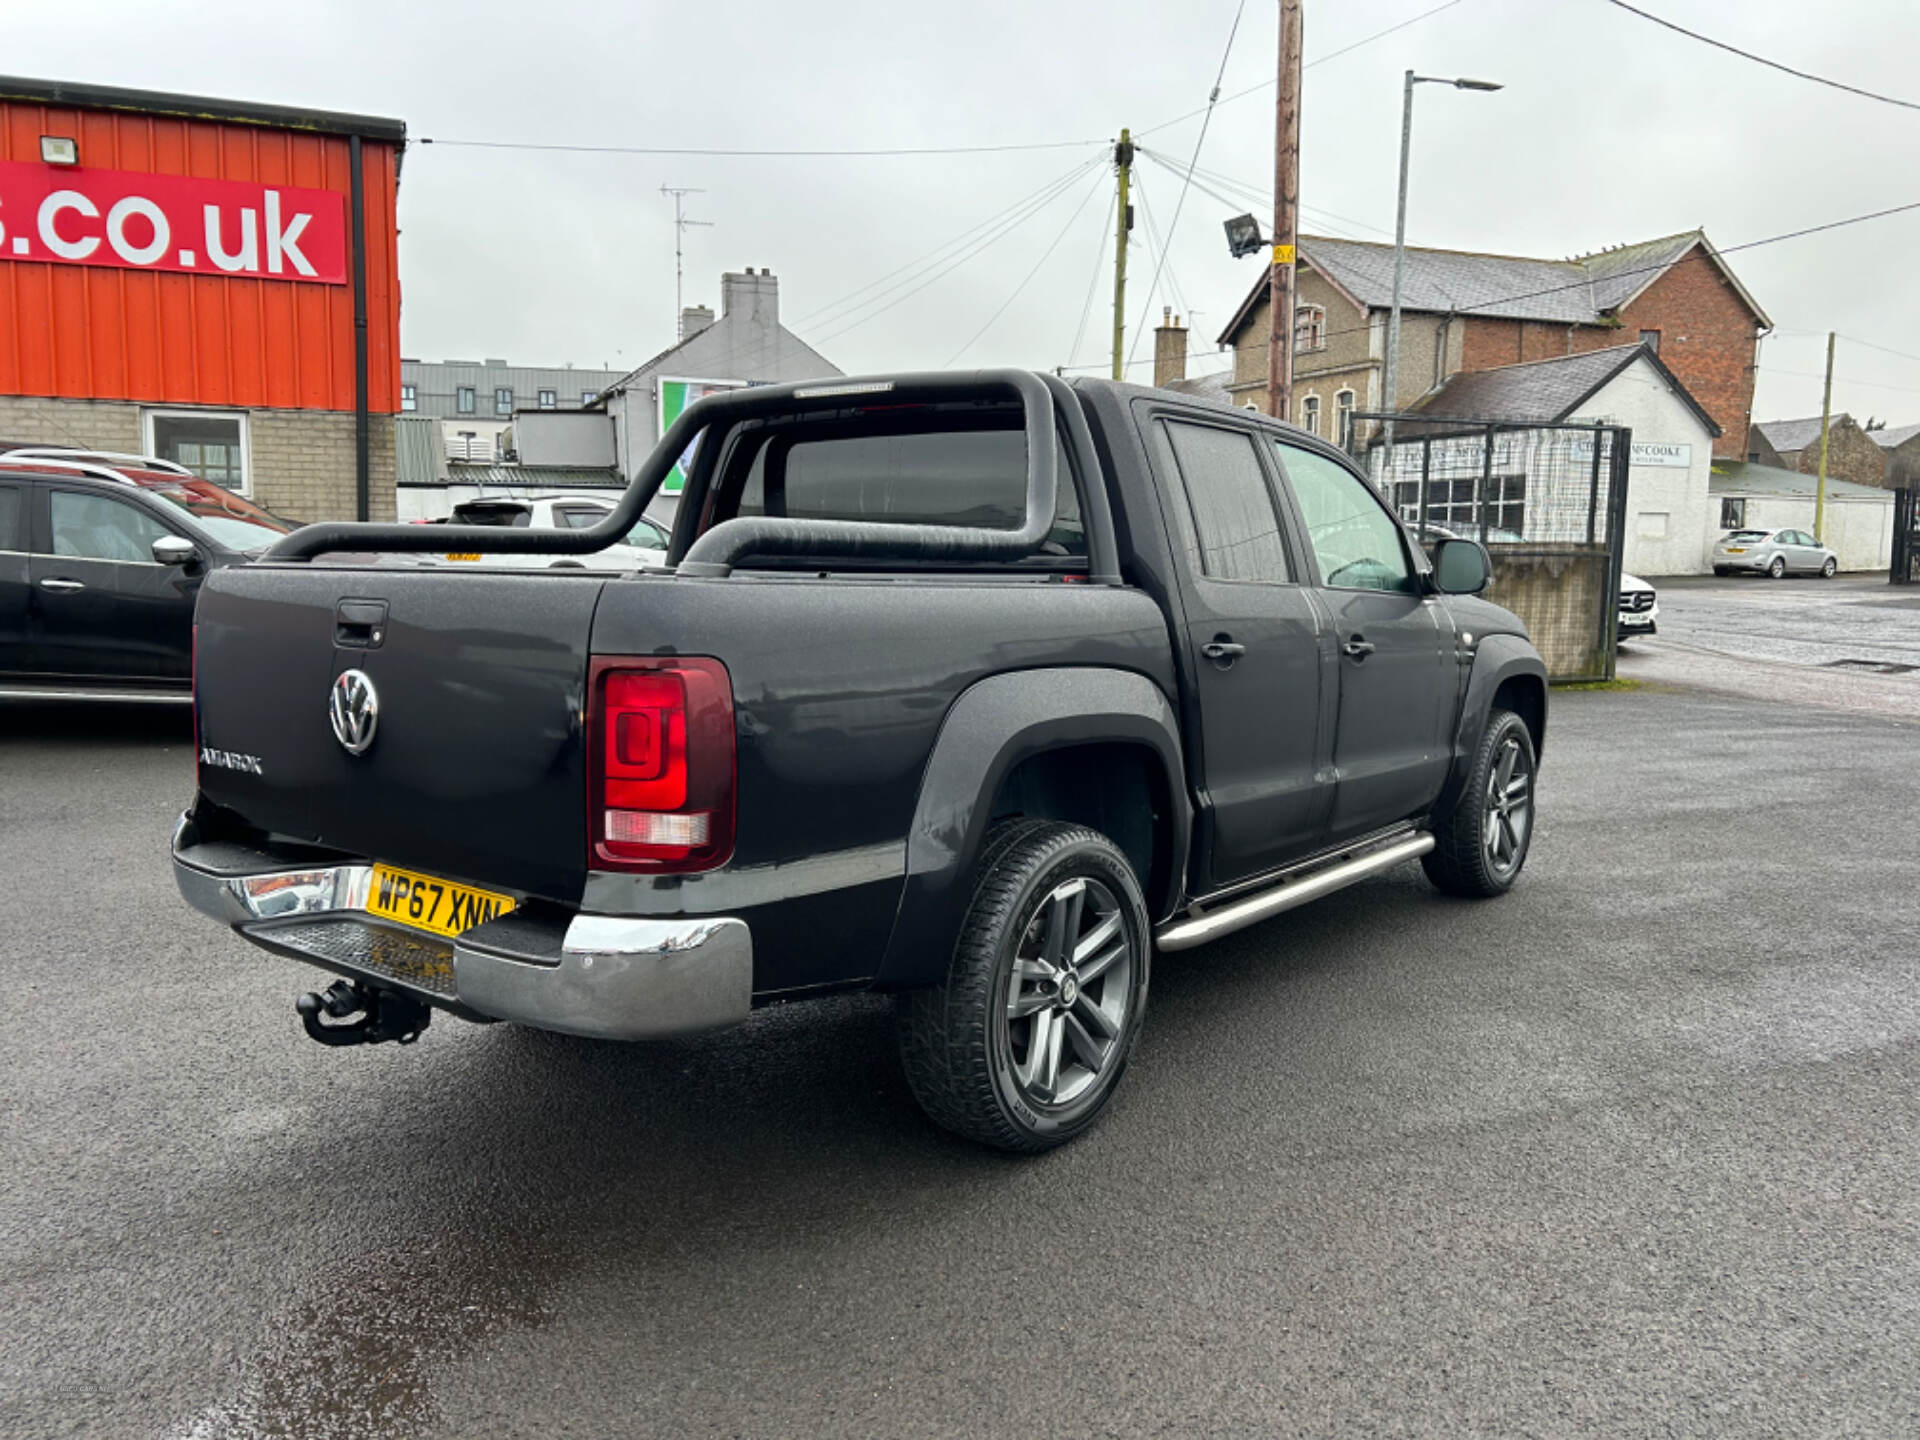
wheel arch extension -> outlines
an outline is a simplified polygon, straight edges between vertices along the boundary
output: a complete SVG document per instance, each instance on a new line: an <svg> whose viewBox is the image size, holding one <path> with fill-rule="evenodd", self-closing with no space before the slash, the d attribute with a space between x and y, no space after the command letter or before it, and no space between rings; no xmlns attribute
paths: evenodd
<svg viewBox="0 0 1920 1440"><path fill-rule="evenodd" d="M973 871L986 833L996 820L1015 814L1082 824L1107 834L1133 863L1153 919L1172 913L1182 890L1191 822L1177 719L1162 689L1138 673L1100 667L1060 667L991 675L961 694L948 712L927 764L907 841L906 878L891 936L874 986L885 989L935 984L945 977L952 943L970 902Z"/></svg>
<svg viewBox="0 0 1920 1440"><path fill-rule="evenodd" d="M1470 769L1477 744L1493 708L1509 709L1519 715L1527 726L1538 763L1544 749L1548 709L1547 671L1532 643L1517 635L1496 634L1483 637L1476 652L1454 740L1453 760L1446 783L1434 806L1436 813L1445 813L1458 799Z"/></svg>

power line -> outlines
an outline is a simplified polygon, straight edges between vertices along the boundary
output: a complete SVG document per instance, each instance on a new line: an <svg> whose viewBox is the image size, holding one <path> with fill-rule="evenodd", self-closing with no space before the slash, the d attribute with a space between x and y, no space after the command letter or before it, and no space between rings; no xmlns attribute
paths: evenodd
<svg viewBox="0 0 1920 1440"><path fill-rule="evenodd" d="M1303 71L1345 55L1462 3L1462 0L1445 0L1445 2L1318 58L1303 63ZM1134 132L1136 137L1169 127L1207 113L1211 106L1199 108L1155 125ZM1229 103L1277 84L1277 76L1257 83L1222 99L1219 103Z"/></svg>
<svg viewBox="0 0 1920 1440"><path fill-rule="evenodd" d="M893 279L965 246L972 239L1063 184L1070 184L1095 161L1082 161L996 213L949 239L925 254L856 288L839 299L799 316L794 324L806 324L844 308L851 302Z"/></svg>
<svg viewBox="0 0 1920 1440"><path fill-rule="evenodd" d="M964 146L788 149L707 147L656 147L482 140L439 137L419 137L416 144L495 150L653 156L802 158L864 158L934 156L1039 151L1105 145L1110 142L1094 139Z"/></svg>
<svg viewBox="0 0 1920 1440"><path fill-rule="evenodd" d="M1149 240L1157 254L1167 255L1165 264L1168 290L1174 304L1181 313L1186 313L1190 308L1185 294L1169 255L1165 238L1160 231L1144 187L1143 176L1136 173L1134 183L1140 197L1142 213L1145 220Z"/></svg>
<svg viewBox="0 0 1920 1440"><path fill-rule="evenodd" d="M1841 337L1850 343L1910 361L1920 362L1920 355L1913 354L1887 347L1846 334L1842 332Z"/></svg>
<svg viewBox="0 0 1920 1440"><path fill-rule="evenodd" d="M1088 188L1066 223L1042 253L1039 259L1002 303L968 341L948 359L944 368L951 367L988 331L1032 280L1061 243L1098 188L1104 176L1096 173L1093 184Z"/></svg>
<svg viewBox="0 0 1920 1440"><path fill-rule="evenodd" d="M1230 206L1252 204L1264 206L1270 203L1270 193L1244 182L1200 166L1194 166L1190 171L1173 159L1141 145L1136 151L1183 179L1191 174L1194 187L1218 202ZM1303 204L1300 210L1316 219L1317 226L1334 221L1334 226L1352 226L1390 236L1390 231L1355 218Z"/></svg>
<svg viewBox="0 0 1920 1440"><path fill-rule="evenodd" d="M1090 315L1093 300L1103 274L1106 240L1113 220L1118 197L1117 190L1109 198L1109 204L1100 234L1092 275L1078 325L1073 340L1066 357L1065 365L1070 366L1079 351Z"/></svg>
<svg viewBox="0 0 1920 1440"><path fill-rule="evenodd" d="M1009 221L923 275L910 277L889 288L912 287L857 319L839 325L814 343L825 344L889 311L977 256L1048 207L1080 177L1081 169L1076 169L1063 183L1053 187L1042 198ZM865 309L888 291L881 291L854 309Z"/></svg>
<svg viewBox="0 0 1920 1440"><path fill-rule="evenodd" d="M1225 47L1189 166L1197 163L1210 124L1212 112L1219 99L1221 85L1244 9L1245 0L1240 0ZM1159 281L1160 274L1167 262L1168 248L1162 243L1153 278L1150 282L1141 318L1134 335L1133 350L1137 350ZM1191 180L1190 174L1183 182L1168 229L1169 242L1176 230Z"/></svg>
<svg viewBox="0 0 1920 1440"><path fill-rule="evenodd" d="M1906 393L1920 394L1920 388L1850 378L1836 375L1833 379L1836 385L1852 385L1870 388L1877 388ZM1793 376L1801 378L1824 379L1824 372L1804 372L1768 366L1756 366L1762 373Z"/></svg>
<svg viewBox="0 0 1920 1440"><path fill-rule="evenodd" d="M1756 63L1805 80L1868 99L1910 110L1920 110L1920 103L1886 95L1796 68L1762 56L1690 29L1622 0L1606 0L1617 8L1692 39Z"/></svg>

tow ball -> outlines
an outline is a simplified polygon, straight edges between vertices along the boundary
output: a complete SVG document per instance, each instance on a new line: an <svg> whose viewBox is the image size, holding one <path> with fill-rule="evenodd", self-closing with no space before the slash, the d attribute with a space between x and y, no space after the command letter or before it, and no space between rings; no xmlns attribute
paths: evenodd
<svg viewBox="0 0 1920 1440"><path fill-rule="evenodd" d="M346 1046L394 1041L405 1045L414 1042L430 1023L431 1008L401 991L372 986L364 986L345 979L335 981L325 992L303 994L296 1002L296 1010L309 1037L328 1046Z"/></svg>

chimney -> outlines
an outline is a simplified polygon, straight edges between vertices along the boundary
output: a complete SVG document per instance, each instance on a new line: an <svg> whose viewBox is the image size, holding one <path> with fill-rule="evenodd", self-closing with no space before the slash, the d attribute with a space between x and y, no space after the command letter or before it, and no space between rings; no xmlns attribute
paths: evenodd
<svg viewBox="0 0 1920 1440"><path fill-rule="evenodd" d="M1172 315L1170 307L1163 307L1163 323L1154 329L1154 369L1153 382L1156 387L1165 387L1169 382L1185 379L1188 331L1177 316Z"/></svg>
<svg viewBox="0 0 1920 1440"><path fill-rule="evenodd" d="M721 278L722 296L722 314L728 316L739 315L743 318L770 328L778 324L778 281L769 269L755 270L749 266L744 273L724 273Z"/></svg>
<svg viewBox="0 0 1920 1440"><path fill-rule="evenodd" d="M715 315L711 308L703 305L684 308L681 312L678 338L683 341L714 323Z"/></svg>

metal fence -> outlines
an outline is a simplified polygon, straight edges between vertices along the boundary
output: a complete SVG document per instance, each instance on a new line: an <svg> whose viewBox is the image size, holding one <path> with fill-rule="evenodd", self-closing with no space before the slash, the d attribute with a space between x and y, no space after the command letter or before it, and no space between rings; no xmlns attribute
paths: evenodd
<svg viewBox="0 0 1920 1440"><path fill-rule="evenodd" d="M1894 497L1892 557L1889 576L1891 583L1898 585L1920 584L1920 489L1909 487L1894 490Z"/></svg>
<svg viewBox="0 0 1920 1440"><path fill-rule="evenodd" d="M1424 544L1452 536L1483 542L1494 564L1488 598L1514 611L1525 621L1553 679L1563 681L1614 678L1621 545L1632 432L1625 427L1600 424L1515 422L1364 412L1351 416L1348 450Z"/></svg>

